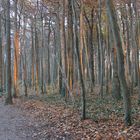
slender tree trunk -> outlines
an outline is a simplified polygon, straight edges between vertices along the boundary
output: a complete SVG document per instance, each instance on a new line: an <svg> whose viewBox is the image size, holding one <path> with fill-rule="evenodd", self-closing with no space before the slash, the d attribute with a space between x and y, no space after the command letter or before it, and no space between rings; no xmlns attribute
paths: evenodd
<svg viewBox="0 0 140 140"><path fill-rule="evenodd" d="M86 92L85 87L84 80L82 72L82 68L81 61L82 58L80 56L79 45L78 41L79 43L79 40L77 35L78 31L77 26L78 25L77 22L76 17L76 13L74 5L74 0L72 0L72 7L74 18L74 26L75 24L74 28L75 44L77 57L78 61L79 75L81 85L82 89L81 102L82 100L82 119L86 119L86 98L85 96ZM80 40L81 40L80 42L83 43L82 39L83 41L82 35L80 35ZM81 8L81 13L79 14L83 14L83 4ZM81 28L80 30L82 30ZM82 45L81 43L80 45Z"/></svg>
<svg viewBox="0 0 140 140"><path fill-rule="evenodd" d="M68 36L67 40L68 54L68 66L69 64L68 73L68 81L70 89L70 91L72 91L73 85L73 42L74 44L73 39L73 27L72 12L72 3L71 2L73 1L69 0L68 1L68 34L67 38Z"/></svg>
<svg viewBox="0 0 140 140"><path fill-rule="evenodd" d="M37 29L35 29L35 54L36 58L35 56L36 60L36 81L35 88L37 97L39 93L39 51L38 46L39 48L38 43L38 38ZM36 27L35 26L35 28L36 28Z"/></svg>
<svg viewBox="0 0 140 140"><path fill-rule="evenodd" d="M32 85L34 88L35 82L34 73L34 69L35 63L34 65L35 61L34 48L34 37L33 28L33 24L31 27L31 34L32 42L31 55L32 59L31 57L32 61L31 65L32 69Z"/></svg>
<svg viewBox="0 0 140 140"><path fill-rule="evenodd" d="M41 55L42 53L41 60L41 93L44 94L44 88L45 90L44 85L45 85L44 82L44 62L43 64L44 58L44 30L43 19L43 15L41 14L42 23L41 24Z"/></svg>
<svg viewBox="0 0 140 140"><path fill-rule="evenodd" d="M120 81L119 80L118 73L117 68L118 70L117 61L116 48L112 48L112 51L113 55L112 53L113 64L112 69L113 67L113 72L112 87L112 94L113 98L118 100L122 97L121 96Z"/></svg>
<svg viewBox="0 0 140 140"><path fill-rule="evenodd" d="M14 103L12 101L11 86L12 83L11 78L11 45L10 30L10 0L7 0L6 19L6 33L7 31L6 41L7 45L6 43L6 51L7 63L6 67L7 65L7 72L6 70L7 78L6 82L7 86L7 93L8 91L7 97L5 101L5 104L10 104Z"/></svg>
<svg viewBox="0 0 140 140"><path fill-rule="evenodd" d="M19 48L18 44L19 42L18 37L19 39L19 35L17 31L15 34L14 43L15 47L14 50L15 48L14 55L14 95L13 93L14 98L18 98L17 97L19 93L18 88L18 58L19 56L18 55L19 51L18 53Z"/></svg>
<svg viewBox="0 0 140 140"><path fill-rule="evenodd" d="M3 62L2 55L2 26L1 19L2 17L0 13L0 92L2 92L3 86L1 85L3 85L2 81L3 83L2 76L3 78L2 72L3 74L2 67L2 60Z"/></svg>
<svg viewBox="0 0 140 140"><path fill-rule="evenodd" d="M50 72L51 74L50 69L50 43L51 29L51 16L49 22L49 23L48 27L49 25L48 34L48 38L47 42L48 40L47 47L47 70L48 70L47 75L48 79L47 77L47 84L50 85L51 81L50 74L51 76Z"/></svg>
<svg viewBox="0 0 140 140"><path fill-rule="evenodd" d="M116 15L114 14L116 14L114 10L115 9L113 3L113 1L111 0L106 0L107 12L112 31L115 42L116 45L115 45L117 52L118 71L119 78L122 89L123 101L124 105L125 119L125 124L127 125L131 125L131 102L130 95L126 81L125 76L124 59L123 51L122 48L122 44L119 32L119 28L117 22Z"/></svg>
<svg viewBox="0 0 140 140"><path fill-rule="evenodd" d="M90 61L89 59L90 65L90 72L89 76L91 77L91 84L92 82L91 86L92 85L91 89L93 92L93 88L95 84L94 68L94 51L93 38L93 34L94 24L93 23L94 19L93 21L94 15L94 8L92 8L91 12L90 16L91 14L90 19L91 17L91 23L87 16L85 12L85 17L88 24L89 30L88 35L89 33L88 40L89 49Z"/></svg>
<svg viewBox="0 0 140 140"><path fill-rule="evenodd" d="M22 61L23 65L23 75L24 89L24 93L26 97L28 96L27 89L27 61L26 48L27 47L26 44L26 22L27 22L24 16L24 24L23 37L23 44L24 48L21 50L23 50L22 57L23 55L22 59L23 63Z"/></svg>
<svg viewBox="0 0 140 140"><path fill-rule="evenodd" d="M19 49L19 43L18 45L19 41L19 35L17 27L17 4L18 0L15 0L15 8L14 6L15 10L15 28L14 43L14 92L13 97L17 98L15 97L17 97L19 93L17 92L19 92L18 89L18 57L19 51L18 53Z"/></svg>
<svg viewBox="0 0 140 140"><path fill-rule="evenodd" d="M60 21L60 31L61 39L60 37L61 41L61 55L62 63L61 61L62 65L62 74L63 72L62 77L62 84L61 95L64 96L67 94L65 93L66 91L65 79L66 80L65 78L66 76L65 61L66 63L65 56L66 44L65 29L65 0L63 0L63 15ZM65 76L65 77L63 76L64 74Z"/></svg>
<svg viewBox="0 0 140 140"><path fill-rule="evenodd" d="M102 28L101 30L102 26L101 22L102 24L101 17L102 13L101 8L101 0L98 0L99 5L99 9L98 22L98 32L99 38L98 37L99 41L98 39L99 43L100 58L100 75L99 73L100 77L100 96L103 97L103 83L104 69L104 53L103 40Z"/></svg>

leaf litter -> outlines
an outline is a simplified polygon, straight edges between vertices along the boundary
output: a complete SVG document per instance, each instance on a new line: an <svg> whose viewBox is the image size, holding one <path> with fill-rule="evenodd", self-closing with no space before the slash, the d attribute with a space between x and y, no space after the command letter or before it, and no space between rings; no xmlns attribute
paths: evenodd
<svg viewBox="0 0 140 140"><path fill-rule="evenodd" d="M34 122L31 127L34 127L35 131L32 136L34 140L130 140L140 140L140 114L138 110L140 109L137 105L137 108L135 103L132 108L136 108L133 113L133 125L129 127L128 128L124 126L123 119L123 114L122 103L120 102L116 103L116 107L114 103L114 107L113 109L110 103L106 103L105 99L103 103L93 103L92 107L86 112L93 114L91 118L85 120L81 120L80 115L78 109L74 109L70 106L66 106L63 102L59 102L59 101L54 103L52 98L49 102L39 99L27 99L22 103L20 107L21 107L25 115L29 117ZM105 109L106 107L110 112L108 115ZM115 111L114 108L115 108L117 109ZM93 100L95 102L94 97ZM107 104L106 106L103 105ZM107 114L107 116L104 115Z"/></svg>

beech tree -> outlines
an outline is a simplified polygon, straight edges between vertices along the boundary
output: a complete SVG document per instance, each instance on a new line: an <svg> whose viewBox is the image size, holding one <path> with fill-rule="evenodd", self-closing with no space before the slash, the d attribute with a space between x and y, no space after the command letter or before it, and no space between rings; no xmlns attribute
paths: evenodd
<svg viewBox="0 0 140 140"><path fill-rule="evenodd" d="M2 80L3 82L2 77L2 72L3 74L2 69L2 58L3 60L2 53L2 15L0 13L0 92L2 92L3 86Z"/></svg>
<svg viewBox="0 0 140 140"><path fill-rule="evenodd" d="M7 0L6 3L7 8L6 11L6 34L7 32L6 37L6 63L7 61L6 68L6 76L7 74L6 78L7 77L6 81L7 87L6 92L7 90L7 97L5 101L5 104L11 104L13 103L12 100L11 85L12 87L11 74L11 44L10 29L10 0Z"/></svg>
<svg viewBox="0 0 140 140"><path fill-rule="evenodd" d="M18 66L19 62L18 64L19 54L19 33L17 25L18 21L17 23L17 4L18 0L15 0L15 7L14 5L15 11L15 21L14 22L15 28L14 43L14 97L16 98L17 97L19 93L18 92Z"/></svg>
<svg viewBox="0 0 140 140"><path fill-rule="evenodd" d="M130 93L128 89L127 83L125 77L124 59L123 49L122 48L122 44L119 32L119 27L117 23L117 19L115 14L114 9L113 1L111 0L106 0L106 3L108 12L108 16L112 31L115 42L116 49L117 53L118 71L118 74L120 82L122 88L122 92L124 104L125 117L125 121L126 125L131 125L131 106Z"/></svg>

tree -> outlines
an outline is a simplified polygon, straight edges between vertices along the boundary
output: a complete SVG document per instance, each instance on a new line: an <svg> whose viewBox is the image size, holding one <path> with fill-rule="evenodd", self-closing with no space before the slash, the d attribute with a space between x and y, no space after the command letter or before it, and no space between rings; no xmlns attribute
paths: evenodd
<svg viewBox="0 0 140 140"><path fill-rule="evenodd" d="M109 22L111 26L111 28L115 42L115 45L117 53L118 70L118 74L122 90L123 100L124 104L125 118L125 124L127 125L131 125L131 107L130 92L129 92L125 77L124 59L124 58L122 46L122 44L119 32L119 27L117 23L117 20L116 15L114 10L114 8L115 10L114 5L112 0L106 0L107 11Z"/></svg>
<svg viewBox="0 0 140 140"><path fill-rule="evenodd" d="M3 58L2 53L2 22L1 24L2 18L1 20L2 16L0 13L0 92L2 92L2 87L3 89L2 84L2 62Z"/></svg>
<svg viewBox="0 0 140 140"><path fill-rule="evenodd" d="M15 29L14 42L14 48L15 46L14 51L14 92L13 96L16 98L17 97L19 93L18 88L18 66L19 52L19 33L17 25L17 4L18 0L15 0L15 8L14 6L15 10L14 13L15 11L15 22L14 20L15 25Z"/></svg>
<svg viewBox="0 0 140 140"><path fill-rule="evenodd" d="M12 83L11 78L11 44L10 29L10 0L7 0L6 2L7 6L6 4L7 7L6 12L6 34L7 32L6 37L6 52L7 66L6 64L7 69L6 70L7 78L6 82L7 86L7 97L5 101L5 104L10 104L14 103L12 101L11 86L12 85L11 81Z"/></svg>
<svg viewBox="0 0 140 140"><path fill-rule="evenodd" d="M80 44L77 42L79 41L77 33L78 33L77 25L76 14L74 3L74 0L72 0L72 6L73 16L74 26L75 24L74 29L75 45L75 46L78 62L79 77L82 89L81 99L82 113L81 117L82 119L86 119L86 95L85 95L86 93L84 81L82 71L82 67L81 60L82 58L80 56L79 45L83 46L81 45L83 45L83 41L82 34L80 36ZM83 3L82 3L80 11L80 15L83 16ZM83 20L79 20L82 22L83 22ZM82 30L81 26L80 28L80 30ZM79 24L81 25L81 23Z"/></svg>

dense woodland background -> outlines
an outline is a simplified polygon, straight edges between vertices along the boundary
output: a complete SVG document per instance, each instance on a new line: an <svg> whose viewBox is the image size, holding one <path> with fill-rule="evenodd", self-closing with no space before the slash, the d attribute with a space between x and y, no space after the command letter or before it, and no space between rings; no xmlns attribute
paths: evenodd
<svg viewBox="0 0 140 140"><path fill-rule="evenodd" d="M108 120L113 112L118 117L124 116L124 122L126 126L131 125L136 122L133 119L135 115L139 117L140 113L139 107L140 101L140 69L139 65L140 61L139 55L140 43L140 0L53 0L1 0L0 3L0 92L6 94L5 104L12 104L12 98L16 98L20 96L31 96L30 90L34 90L33 95L46 97L46 95L61 96L64 100L66 104L72 104L73 108L77 109L83 120L91 118L95 121L100 121L100 117L107 116ZM59 98L55 101L58 102Z"/></svg>

